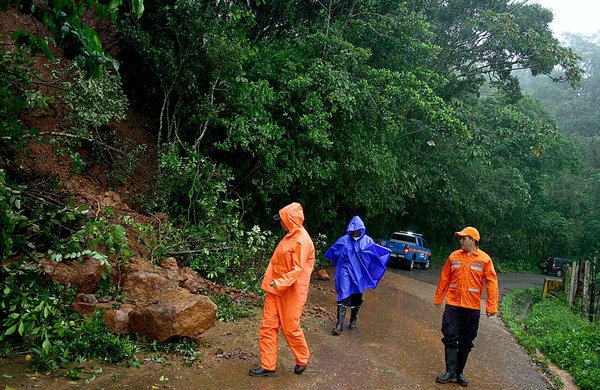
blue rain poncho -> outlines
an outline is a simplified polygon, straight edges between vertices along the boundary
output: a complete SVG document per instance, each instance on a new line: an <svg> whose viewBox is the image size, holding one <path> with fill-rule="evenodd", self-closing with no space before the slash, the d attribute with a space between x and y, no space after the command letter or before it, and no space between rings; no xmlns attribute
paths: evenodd
<svg viewBox="0 0 600 390"><path fill-rule="evenodd" d="M352 294L360 293L369 288L375 288L383 277L390 257L390 250L374 243L373 239L367 235L365 225L359 216L354 216L346 230L346 234L338 239L327 251L324 256L332 261L336 266L335 279L337 298L338 302ZM354 230L360 230L360 237L356 242L351 235Z"/></svg>

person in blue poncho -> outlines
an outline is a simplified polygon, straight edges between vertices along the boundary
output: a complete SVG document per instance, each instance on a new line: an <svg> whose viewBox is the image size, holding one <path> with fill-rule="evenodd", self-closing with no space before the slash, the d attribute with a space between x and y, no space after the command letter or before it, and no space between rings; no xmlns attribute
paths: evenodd
<svg viewBox="0 0 600 390"><path fill-rule="evenodd" d="M346 234L338 239L327 251L324 256L332 261L336 265L335 276L337 311L337 324L332 331L332 335L339 335L342 331L347 308L351 307L349 329L355 329L357 325L357 315L360 307L363 302L363 291L369 288L375 288L383 277L390 257L390 250L374 243L373 239L367 235L365 225L359 216L354 216L346 229Z"/></svg>

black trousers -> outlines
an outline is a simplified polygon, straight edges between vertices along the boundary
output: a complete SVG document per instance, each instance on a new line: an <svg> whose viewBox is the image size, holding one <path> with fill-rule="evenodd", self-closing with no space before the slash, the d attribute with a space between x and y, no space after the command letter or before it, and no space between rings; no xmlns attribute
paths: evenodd
<svg viewBox="0 0 600 390"><path fill-rule="evenodd" d="M477 335L479 322L480 310L471 309L449 305L446 305L442 319L442 332L443 336L442 341L445 346L453 348L457 348L462 352L470 352L474 345L473 342Z"/></svg>
<svg viewBox="0 0 600 390"><path fill-rule="evenodd" d="M360 307L363 302L362 293L357 293L355 294L351 294L350 296L336 302L339 305L354 307Z"/></svg>

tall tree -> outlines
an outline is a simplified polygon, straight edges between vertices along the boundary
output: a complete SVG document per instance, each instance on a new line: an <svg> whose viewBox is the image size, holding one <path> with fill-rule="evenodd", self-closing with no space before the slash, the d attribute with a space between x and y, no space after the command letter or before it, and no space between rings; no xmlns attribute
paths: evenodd
<svg viewBox="0 0 600 390"><path fill-rule="evenodd" d="M528 4L527 1L497 0L425 0L426 1L410 1L415 9L420 9L424 18L431 24L431 28L435 35L433 41L440 49L440 55L432 59L430 63L431 68L447 79L449 83L442 89L442 95L446 97L459 96L464 93L477 93L483 82L488 79L496 86L517 95L519 91L517 80L511 73L514 69L529 69L532 75L551 75L553 69L557 64L565 70L556 80L577 83L581 77L582 71L577 62L578 58L574 51L561 45L553 36L548 24L552 21L552 13L538 4Z"/></svg>

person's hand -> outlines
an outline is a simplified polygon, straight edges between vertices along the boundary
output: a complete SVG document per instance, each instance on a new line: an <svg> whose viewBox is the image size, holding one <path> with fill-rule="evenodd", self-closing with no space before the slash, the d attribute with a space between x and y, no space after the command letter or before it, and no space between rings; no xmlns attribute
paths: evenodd
<svg viewBox="0 0 600 390"><path fill-rule="evenodd" d="M497 316L498 313L496 312L487 312L486 314L489 319L489 317L493 317Z"/></svg>
<svg viewBox="0 0 600 390"><path fill-rule="evenodd" d="M436 307L436 308L440 308L441 307L441 303L436 303L438 302L434 303Z"/></svg>
<svg viewBox="0 0 600 390"><path fill-rule="evenodd" d="M270 282L270 286L273 288L277 289L277 285L275 281L274 280Z"/></svg>

